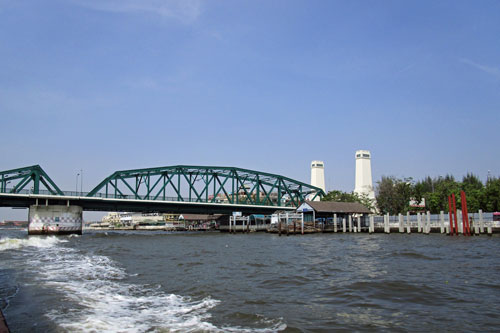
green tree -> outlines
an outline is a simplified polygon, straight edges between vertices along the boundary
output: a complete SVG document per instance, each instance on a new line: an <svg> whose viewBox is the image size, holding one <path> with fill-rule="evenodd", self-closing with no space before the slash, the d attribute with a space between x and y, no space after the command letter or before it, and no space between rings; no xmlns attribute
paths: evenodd
<svg viewBox="0 0 500 333"><path fill-rule="evenodd" d="M358 202L358 200L357 196L353 191L352 193L344 192L337 190L332 190L327 193L327 195L322 198L321 201L325 201L346 202Z"/></svg>
<svg viewBox="0 0 500 333"><path fill-rule="evenodd" d="M425 194L425 201L427 210L429 210L432 214L436 214L440 212L441 210L446 211L448 210L443 207L448 207L448 201L446 196L446 203L443 203L443 198L441 194L437 192L430 192Z"/></svg>
<svg viewBox="0 0 500 333"><path fill-rule="evenodd" d="M394 215L400 213L405 214L409 209L409 203L413 193L412 182L412 178L400 179L390 176L382 176L381 180L377 182L376 201L377 207L380 212L384 214L387 213Z"/></svg>
<svg viewBox="0 0 500 333"><path fill-rule="evenodd" d="M456 182L455 178L451 175L447 175L444 177L440 177L434 181L434 192L426 194L426 203L429 199L432 203L432 205L428 205L427 207L431 213L436 214L442 210L446 212L448 211L448 198L452 193L456 193L455 194L458 206L460 202L460 183Z"/></svg>
<svg viewBox="0 0 500 333"><path fill-rule="evenodd" d="M422 180L412 183L411 178L401 179L384 176L377 184L377 196L376 205L381 212L390 214L405 213L410 210L409 203L410 199L419 202L425 199L426 205L425 209L434 214L438 214L441 210L448 213L448 197L455 193L457 209L461 209L461 200L460 193L462 190L466 193L468 212L477 212L480 208L484 211L500 211L500 178L490 178L485 186L477 176L471 173L467 173L467 175L463 177L462 182L457 182L453 176L449 174L443 177L432 178L428 176Z"/></svg>
<svg viewBox="0 0 500 333"><path fill-rule="evenodd" d="M325 195L321 200L322 201L346 202L357 202L362 204L369 209L372 210L374 209L374 202L366 195L358 195L357 193L353 192L350 193L337 190L332 190Z"/></svg>
<svg viewBox="0 0 500 333"><path fill-rule="evenodd" d="M486 182L485 193L485 211L494 212L500 211L500 178L491 178Z"/></svg>
<svg viewBox="0 0 500 333"><path fill-rule="evenodd" d="M462 184L462 189L466 192L472 190L481 190L485 187L484 186L480 179L475 175L471 173L467 173L467 175L463 177Z"/></svg>
<svg viewBox="0 0 500 333"><path fill-rule="evenodd" d="M485 188L483 184L479 178L475 175L471 173L467 173L463 178L461 185L461 189L466 193L466 196L468 211L472 212L476 212L481 209L485 206Z"/></svg>
<svg viewBox="0 0 500 333"><path fill-rule="evenodd" d="M434 184L435 180L434 180L429 176L428 176L423 180L419 181L414 184L413 187L412 195L415 201L417 202L421 202L425 195L425 194L434 192Z"/></svg>

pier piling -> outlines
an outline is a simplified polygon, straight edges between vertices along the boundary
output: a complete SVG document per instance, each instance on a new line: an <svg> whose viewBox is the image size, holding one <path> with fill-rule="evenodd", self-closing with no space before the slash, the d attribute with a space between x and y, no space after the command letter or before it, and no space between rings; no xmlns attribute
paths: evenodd
<svg viewBox="0 0 500 333"><path fill-rule="evenodd" d="M410 214L408 211L407 213L406 226L406 230L409 235L411 232L410 216Z"/></svg>
<svg viewBox="0 0 500 333"><path fill-rule="evenodd" d="M430 233L431 225L431 220L430 211L427 211L426 221L425 228L425 234L429 234Z"/></svg>
<svg viewBox="0 0 500 333"><path fill-rule="evenodd" d="M389 234L390 232L390 225L389 220L390 222L390 217L389 213L385 215L385 222L384 220L385 224L384 228L385 233Z"/></svg>
<svg viewBox="0 0 500 333"><path fill-rule="evenodd" d="M462 223L458 223L458 229L460 234L464 235L465 230L463 229L465 229L463 224ZM457 221L463 220L462 219L462 212L461 210L457 210Z"/></svg>
<svg viewBox="0 0 500 333"><path fill-rule="evenodd" d="M444 215L444 211L440 211L440 233L444 233L445 228Z"/></svg>
<svg viewBox="0 0 500 333"><path fill-rule="evenodd" d="M422 232L422 223L421 214L419 213L417 213L417 232L420 233Z"/></svg>
<svg viewBox="0 0 500 333"><path fill-rule="evenodd" d="M452 207L451 196L448 197L449 209L449 234L452 235L454 234L453 220L452 217Z"/></svg>
<svg viewBox="0 0 500 333"><path fill-rule="evenodd" d="M481 210L479 210L479 221L480 233L483 234L484 232L484 226L483 211Z"/></svg>

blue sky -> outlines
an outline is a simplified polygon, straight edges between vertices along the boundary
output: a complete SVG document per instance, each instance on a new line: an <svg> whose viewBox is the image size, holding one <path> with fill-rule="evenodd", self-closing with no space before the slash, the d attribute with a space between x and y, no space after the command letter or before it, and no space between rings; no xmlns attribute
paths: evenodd
<svg viewBox="0 0 500 333"><path fill-rule="evenodd" d="M354 187L354 154L357 149L371 149L374 183L383 175L420 178L451 173L459 178L471 171L484 180L488 171L500 177L500 1L260 1L62 0L42 1L0 0L0 170L39 163L62 189L74 190L77 170L84 169L84 190L90 190L114 170L181 164L237 166L279 174L309 182L311 159L325 160L327 188L351 191Z"/></svg>

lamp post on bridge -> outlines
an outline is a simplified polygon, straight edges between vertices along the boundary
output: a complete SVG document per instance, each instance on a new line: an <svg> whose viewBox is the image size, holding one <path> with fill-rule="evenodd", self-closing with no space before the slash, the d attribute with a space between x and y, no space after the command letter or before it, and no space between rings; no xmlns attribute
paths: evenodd
<svg viewBox="0 0 500 333"><path fill-rule="evenodd" d="M80 191L82 194L83 196L83 171L81 168L80 173L80 178L81 184Z"/></svg>
<svg viewBox="0 0 500 333"><path fill-rule="evenodd" d="M80 175L80 173L77 173L76 176L76 186L75 193L76 191L75 195L79 194L78 193L78 178Z"/></svg>
<svg viewBox="0 0 500 333"><path fill-rule="evenodd" d="M6 182L5 181L4 188L3 187L2 191L7 191L8 184L12 182L10 180Z"/></svg>

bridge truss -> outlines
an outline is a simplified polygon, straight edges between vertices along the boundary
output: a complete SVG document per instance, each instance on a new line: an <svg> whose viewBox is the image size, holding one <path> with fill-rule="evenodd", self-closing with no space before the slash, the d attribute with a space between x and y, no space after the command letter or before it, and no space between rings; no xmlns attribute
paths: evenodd
<svg viewBox="0 0 500 333"><path fill-rule="evenodd" d="M65 195L54 182L50 178L39 165L31 166L3 171L0 171L0 193L23 194L38 194L42 191L55 195ZM44 191L41 185L46 189Z"/></svg>
<svg viewBox="0 0 500 333"><path fill-rule="evenodd" d="M119 198L124 199L193 202L220 203L294 207L298 207L309 195L311 199L324 196L324 192L319 188L283 176L234 167L196 166L179 165L154 168L119 171L115 172L106 178L86 196L91 197Z"/></svg>

